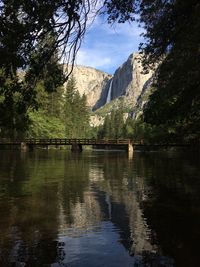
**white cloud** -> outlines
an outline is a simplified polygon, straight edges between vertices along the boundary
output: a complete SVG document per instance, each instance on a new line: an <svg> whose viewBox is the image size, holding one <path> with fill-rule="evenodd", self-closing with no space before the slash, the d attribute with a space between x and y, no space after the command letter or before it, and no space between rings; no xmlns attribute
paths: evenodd
<svg viewBox="0 0 200 267"><path fill-rule="evenodd" d="M82 46L77 55L76 63L79 64L93 67L112 73L126 60L131 53L138 50L138 46L142 39L140 36L142 29L137 27L137 25L133 23L131 24L127 23L121 24L117 24L112 27L106 23L102 21L101 17L96 19L89 29L86 35Z"/></svg>
<svg viewBox="0 0 200 267"><path fill-rule="evenodd" d="M80 65L90 66L98 69L99 68L104 68L108 67L109 68L112 63L112 61L111 57L107 56L106 54L96 51L98 50L92 49L81 49L78 53L77 55L76 62L79 66Z"/></svg>

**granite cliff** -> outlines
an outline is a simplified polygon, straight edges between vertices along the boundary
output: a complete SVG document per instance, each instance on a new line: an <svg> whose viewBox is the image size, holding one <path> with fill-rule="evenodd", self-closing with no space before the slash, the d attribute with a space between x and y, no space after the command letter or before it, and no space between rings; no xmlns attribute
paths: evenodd
<svg viewBox="0 0 200 267"><path fill-rule="evenodd" d="M106 73L96 69L90 67L82 66L79 65L74 67L72 75L73 75L76 81L76 85L78 90L81 95L85 94L87 98L87 102L88 106L92 109L95 106L99 105L99 106L103 105L103 101L104 97L103 96L107 90L108 83L112 76Z"/></svg>
<svg viewBox="0 0 200 267"><path fill-rule="evenodd" d="M131 104L133 107L136 103L138 98L151 77L152 77L152 71L149 71L148 75L143 73L143 68L141 62L141 55L137 53L135 53L130 55L126 62L116 70L112 79L111 97L111 101L121 96L125 97L127 102Z"/></svg>
<svg viewBox="0 0 200 267"><path fill-rule="evenodd" d="M115 71L114 75L109 74L90 67L80 66L75 66L73 71L73 75L76 81L77 88L81 95L85 93L87 100L88 105L92 110L96 110L109 103L120 98L122 98L125 103L130 106L134 109L141 94L144 94L144 92L148 87L150 83L153 72L150 70L148 74L144 74L141 62L141 55L137 53L132 53L129 57L126 62Z"/></svg>

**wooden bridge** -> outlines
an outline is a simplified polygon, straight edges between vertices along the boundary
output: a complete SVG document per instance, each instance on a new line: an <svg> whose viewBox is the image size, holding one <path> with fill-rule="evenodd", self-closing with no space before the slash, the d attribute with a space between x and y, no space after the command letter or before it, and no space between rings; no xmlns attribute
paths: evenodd
<svg viewBox="0 0 200 267"><path fill-rule="evenodd" d="M64 145L71 145L71 150L76 151L82 151L82 146L85 145L92 145L93 147L112 148L123 148L129 151L132 149L132 144L130 139L97 139L93 138L89 139L84 138L80 139L76 138L71 139L61 138L54 138L48 139L44 138L40 139L31 138L21 139L7 139L4 138L0 139L0 146L4 145L11 146L20 146L22 150L32 149L36 146L49 148L47 147L50 146L56 146L58 147Z"/></svg>
<svg viewBox="0 0 200 267"><path fill-rule="evenodd" d="M4 146L12 147L15 146L19 147L23 150L32 150L36 147L48 148L49 146L53 146L57 147L70 145L72 151L82 151L82 146L89 145L93 146L93 148L99 148L110 149L108 148L117 149L123 149L131 152L135 149L143 150L147 151L161 148L178 147L194 147L194 144L184 144L180 143L180 144L175 143L155 144L145 144L141 142L133 142L133 140L127 139L97 139L93 138L89 139L83 138L69 138L71 139L63 138L53 138L49 139L45 138L38 138L14 139L0 138L0 148ZM197 146L199 149L199 142Z"/></svg>

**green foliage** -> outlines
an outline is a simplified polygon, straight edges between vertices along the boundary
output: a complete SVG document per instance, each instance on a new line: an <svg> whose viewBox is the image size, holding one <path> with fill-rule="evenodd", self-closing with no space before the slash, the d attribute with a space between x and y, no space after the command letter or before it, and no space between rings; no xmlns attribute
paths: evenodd
<svg viewBox="0 0 200 267"><path fill-rule="evenodd" d="M86 98L84 94L81 98L79 93L76 89L76 84L75 80L72 76L69 80L66 87L65 92L63 87L58 87L56 92L47 92L45 89L44 81L41 81L37 84L36 89L37 94L36 99L40 107L38 111L33 111L29 112L29 116L31 120L31 124L27 135L31 137L62 138L80 138L96 134L91 131L89 123L89 112L86 103Z"/></svg>
<svg viewBox="0 0 200 267"><path fill-rule="evenodd" d="M28 137L33 138L64 138L65 136L65 127L62 120L54 116L49 116L44 113L40 111L36 111L34 112L30 112L29 114L31 122L28 133Z"/></svg>
<svg viewBox="0 0 200 267"><path fill-rule="evenodd" d="M90 128L89 123L89 111L87 107L86 99L85 95L81 96L77 90L76 86L76 82L73 76L69 79L69 80L67 84L66 89L64 96L64 119L66 132L66 136L70 138L77 138L86 137L88 133L88 129Z"/></svg>
<svg viewBox="0 0 200 267"><path fill-rule="evenodd" d="M129 21L133 21L134 19L133 15L136 10L135 2L137 2L138 1L128 0L105 0L104 3L104 9L102 12L108 15L108 22L111 23L118 21L116 22L120 23L123 23L128 20Z"/></svg>
<svg viewBox="0 0 200 267"><path fill-rule="evenodd" d="M64 89L62 86L58 87L56 91L52 92L47 92L45 89L44 83L45 82L41 81L37 84L36 89L37 94L36 96L36 100L38 104L39 109L43 111L43 113L44 113L49 116L55 116L63 119L64 98L63 97Z"/></svg>
<svg viewBox="0 0 200 267"><path fill-rule="evenodd" d="M0 106L1 117L0 120L0 135L8 137L19 137L23 135L28 128L29 124L28 110L40 107L36 100L37 92L36 87L41 80L45 89L51 92L56 91L57 87L61 86L64 81L62 70L62 66L58 64L59 57L59 53L58 49L60 45L64 44L63 41L69 40L70 33L74 30L70 25L69 21L66 22L68 29L65 36L63 30L55 23L59 20L55 18L57 10L61 11L61 1L54 2L44 1L12 1L10 0L1 2L0 21L1 26L0 43L0 99L1 97ZM66 13L70 20L76 24L79 20L79 16L73 17L72 14L78 14L79 10L78 5L74 3L70 8L65 5L64 13ZM26 70L26 76L22 79L18 74L22 70ZM77 38L76 41L71 41L70 46L73 47L73 43L77 43ZM80 38L82 34L77 34ZM72 49L74 53L76 49ZM82 29L82 22L80 26Z"/></svg>
<svg viewBox="0 0 200 267"><path fill-rule="evenodd" d="M36 100L39 107L38 111L29 111L28 114L30 119L30 123L29 128L26 134L28 137L39 138L65 138L65 128L63 118L63 109L64 105L63 94L63 87L58 87L56 92L46 92L43 81L40 81L36 87L36 93L37 91Z"/></svg>
<svg viewBox="0 0 200 267"><path fill-rule="evenodd" d="M127 113L131 111L132 109L132 103L130 102L127 103L127 98L121 96L119 97L114 99L110 102L105 104L105 105L94 111L95 114L101 116L105 116L113 110L117 110L120 109L123 111L121 112Z"/></svg>
<svg viewBox="0 0 200 267"><path fill-rule="evenodd" d="M136 142L142 142L148 144L153 144L174 143L178 143L185 142L188 140L184 140L181 133L177 134L178 130L177 128L168 126L166 125L154 125L144 122L143 118L141 117L135 120L129 117L126 121L125 123L124 132L124 137L134 140Z"/></svg>
<svg viewBox="0 0 200 267"><path fill-rule="evenodd" d="M27 71L25 77L20 77L16 69L12 66L10 70L7 70L6 67L0 69L0 75L0 94L1 98L0 105L0 111L2 115L0 119L0 135L13 138L22 137L28 129L30 123L29 114L29 109L34 109L39 107L44 100L45 96L45 91L56 92L50 96L53 97L57 95L58 86L62 84L63 80L62 71L59 66L53 58L55 57L53 55L52 58L48 63L44 69L44 73L40 75L38 73L38 83L34 77L32 65ZM42 100L41 100L39 96L38 90L41 90L40 97L42 93ZM46 93L46 97L47 99L50 95ZM54 106L54 114L56 108Z"/></svg>
<svg viewBox="0 0 200 267"><path fill-rule="evenodd" d="M49 92L55 92L59 86L63 85L65 79L62 66L61 64L58 64L59 60L59 53L58 49L54 48L54 44L57 39L57 34L53 31L42 36L35 47L35 49L30 56L30 60L28 68L26 72L25 79L26 83L30 84L31 83L37 85L36 81L42 81L45 90ZM46 59L49 50L55 51Z"/></svg>
<svg viewBox="0 0 200 267"><path fill-rule="evenodd" d="M1 115L0 122L0 135L4 137L4 136L9 137L17 137L22 136L28 127L29 119L26 113L27 105L28 94L20 81L16 78L14 78L10 75L6 75L6 72L4 68L0 68L0 82L1 80L0 89L0 111Z"/></svg>
<svg viewBox="0 0 200 267"><path fill-rule="evenodd" d="M132 140L135 142L140 142L148 144L178 143L183 141L181 138L181 134L178 136L176 133L178 130L172 127L166 127L166 125L161 125L157 126L144 122L142 116L135 120L134 120L129 116L125 122L123 118L124 116L122 110L116 110L118 111L113 111L105 117L104 124L98 128L98 138L106 138L110 139L115 138L127 138Z"/></svg>
<svg viewBox="0 0 200 267"><path fill-rule="evenodd" d="M101 138L114 138L118 139L119 138L123 138L124 132L124 124L123 113L121 109L117 109L119 110L112 110L111 113L106 116L104 122L103 126L99 127L99 129L98 136Z"/></svg>
<svg viewBox="0 0 200 267"><path fill-rule="evenodd" d="M125 123L124 128L124 137L131 139L135 138L134 137L134 122L132 118L128 117Z"/></svg>
<svg viewBox="0 0 200 267"><path fill-rule="evenodd" d="M165 127L167 132L171 128L173 128L176 136L185 140L192 137L197 140L199 139L200 111L200 91L199 80L200 72L199 49L200 37L199 33L200 29L200 19L199 15L200 11L199 1L195 0L190 1L186 0L182 1L166 1L152 6L150 3L146 5L146 11L143 10L142 17L147 29L146 37L148 41L144 48L144 52L151 57L146 60L154 62L165 54L165 56L157 72L155 84L156 89L151 95L144 111L144 121L158 126Z"/></svg>

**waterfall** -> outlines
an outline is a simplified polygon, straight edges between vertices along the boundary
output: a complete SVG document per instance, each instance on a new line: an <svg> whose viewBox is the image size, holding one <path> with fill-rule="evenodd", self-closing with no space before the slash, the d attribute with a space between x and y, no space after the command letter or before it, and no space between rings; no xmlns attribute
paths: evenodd
<svg viewBox="0 0 200 267"><path fill-rule="evenodd" d="M106 103L110 103L111 99L112 87L113 79L111 79L109 87L107 96Z"/></svg>

